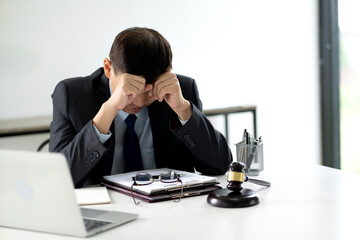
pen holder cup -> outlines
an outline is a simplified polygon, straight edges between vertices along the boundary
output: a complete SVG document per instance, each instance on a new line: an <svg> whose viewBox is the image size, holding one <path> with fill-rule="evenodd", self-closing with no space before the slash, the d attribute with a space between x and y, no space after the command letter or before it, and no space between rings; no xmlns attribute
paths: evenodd
<svg viewBox="0 0 360 240"><path fill-rule="evenodd" d="M245 164L245 171L246 175L251 176L257 176L264 170L263 149L263 143L261 143L257 145L239 143L234 145L236 145L236 161L241 162Z"/></svg>

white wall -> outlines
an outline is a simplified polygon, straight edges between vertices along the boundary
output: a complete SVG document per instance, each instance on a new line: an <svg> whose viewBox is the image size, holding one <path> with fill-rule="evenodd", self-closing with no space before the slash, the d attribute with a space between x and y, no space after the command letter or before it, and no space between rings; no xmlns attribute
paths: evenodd
<svg viewBox="0 0 360 240"><path fill-rule="evenodd" d="M318 38L317 1L311 0L170 0L53 0L0 0L0 119L4 119L52 114L52 105L50 96L57 82L65 78L89 74L102 65L103 58L107 56L113 40L118 32L132 26L142 26L156 29L166 37L172 46L174 57L173 68L175 72L194 77L197 81L205 109L248 104L258 105L258 133L264 137L265 164L274 164L279 160L284 160L290 163L320 163L320 126L318 52ZM252 128L239 122L239 126L233 126L231 145L240 138L243 128Z"/></svg>

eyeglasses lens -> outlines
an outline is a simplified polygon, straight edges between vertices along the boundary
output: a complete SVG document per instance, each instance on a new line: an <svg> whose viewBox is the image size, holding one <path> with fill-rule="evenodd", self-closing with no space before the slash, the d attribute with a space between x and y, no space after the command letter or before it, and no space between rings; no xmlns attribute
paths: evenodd
<svg viewBox="0 0 360 240"><path fill-rule="evenodd" d="M153 177L147 172L141 172L137 173L135 177L135 181L137 185L145 185L149 184L153 182Z"/></svg>
<svg viewBox="0 0 360 240"><path fill-rule="evenodd" d="M169 170L164 170L160 175L159 180L164 183L169 183L180 182L181 184L181 190L179 198L174 201L180 202L178 201L180 201L183 194L183 185L179 175L177 174L173 171ZM134 182L131 187L132 196L135 203L137 205L140 203L135 200L133 189L133 186L136 185L138 186L150 184L154 182L153 176L149 173L144 171L145 172L140 172L135 175Z"/></svg>
<svg viewBox="0 0 360 240"><path fill-rule="evenodd" d="M162 172L160 176L160 181L163 182L167 183L174 182L178 181L178 176L174 171L168 170L166 170Z"/></svg>

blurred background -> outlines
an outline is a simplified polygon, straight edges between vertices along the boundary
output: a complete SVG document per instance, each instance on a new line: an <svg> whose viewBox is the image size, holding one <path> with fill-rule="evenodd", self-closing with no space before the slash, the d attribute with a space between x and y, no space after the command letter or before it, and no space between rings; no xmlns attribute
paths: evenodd
<svg viewBox="0 0 360 240"><path fill-rule="evenodd" d="M357 23L360 21L360 17L358 13L360 9L360 2L355 0L338 0L339 6L339 21L340 71L340 113L341 157L341 168L345 170L360 173L360 149L358 146L358 138L360 135L360 43L360 29Z"/></svg>
<svg viewBox="0 0 360 240"><path fill-rule="evenodd" d="M65 78L89 75L102 65L103 59L107 57L114 38L121 31L129 27L138 26L156 29L170 42L173 52L173 72L193 77L197 81L204 109L210 109L236 106L253 105L257 107L257 134L264 139L264 151L265 169L268 164L281 167L297 164L321 164L322 160L319 40L319 3L315 0L255 0L251 1L239 0L131 0L32 0L0 0L0 120L9 121L31 117L52 116L51 95L57 83ZM341 32L341 159L343 169L359 169L359 154L355 154L354 139L359 131L358 123L359 117L359 68L354 64L359 64L358 30L355 26L356 22L354 5L357 1L339 0L339 24ZM229 144L235 155L235 143L240 141L244 129L254 133L251 113L242 113L229 116ZM26 143L20 141L20 136L0 139L0 148L30 149L49 136L45 134L26 136ZM213 117L212 121L219 130L224 132L223 118Z"/></svg>

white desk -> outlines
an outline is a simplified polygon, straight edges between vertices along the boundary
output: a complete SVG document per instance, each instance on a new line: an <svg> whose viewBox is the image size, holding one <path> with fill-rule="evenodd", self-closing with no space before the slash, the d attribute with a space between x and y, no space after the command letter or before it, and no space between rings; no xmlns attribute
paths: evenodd
<svg viewBox="0 0 360 240"><path fill-rule="evenodd" d="M206 202L207 195L182 199L180 203L169 201L151 204L143 202L136 207L131 198L116 192L109 191L113 204L93 206L91 208L125 211L132 212L140 214L140 218L135 221L92 237L92 239L130 239L222 239L226 240L235 239L243 240L250 239L314 239L318 240L345 239L360 239L360 234L358 230L360 226L360 176L346 173L337 170L319 166L307 166L307 168L301 168L299 163L297 171L284 173L274 169L267 169L262 178L271 181L272 186L266 189L250 183L245 183L244 186L258 191L261 201L259 205L247 208L231 209L217 208L210 205ZM64 239L68 240L77 238L5 228L0 227L0 240L22 239ZM222 187L226 186L225 176L221 176ZM289 169L295 167L289 165Z"/></svg>

